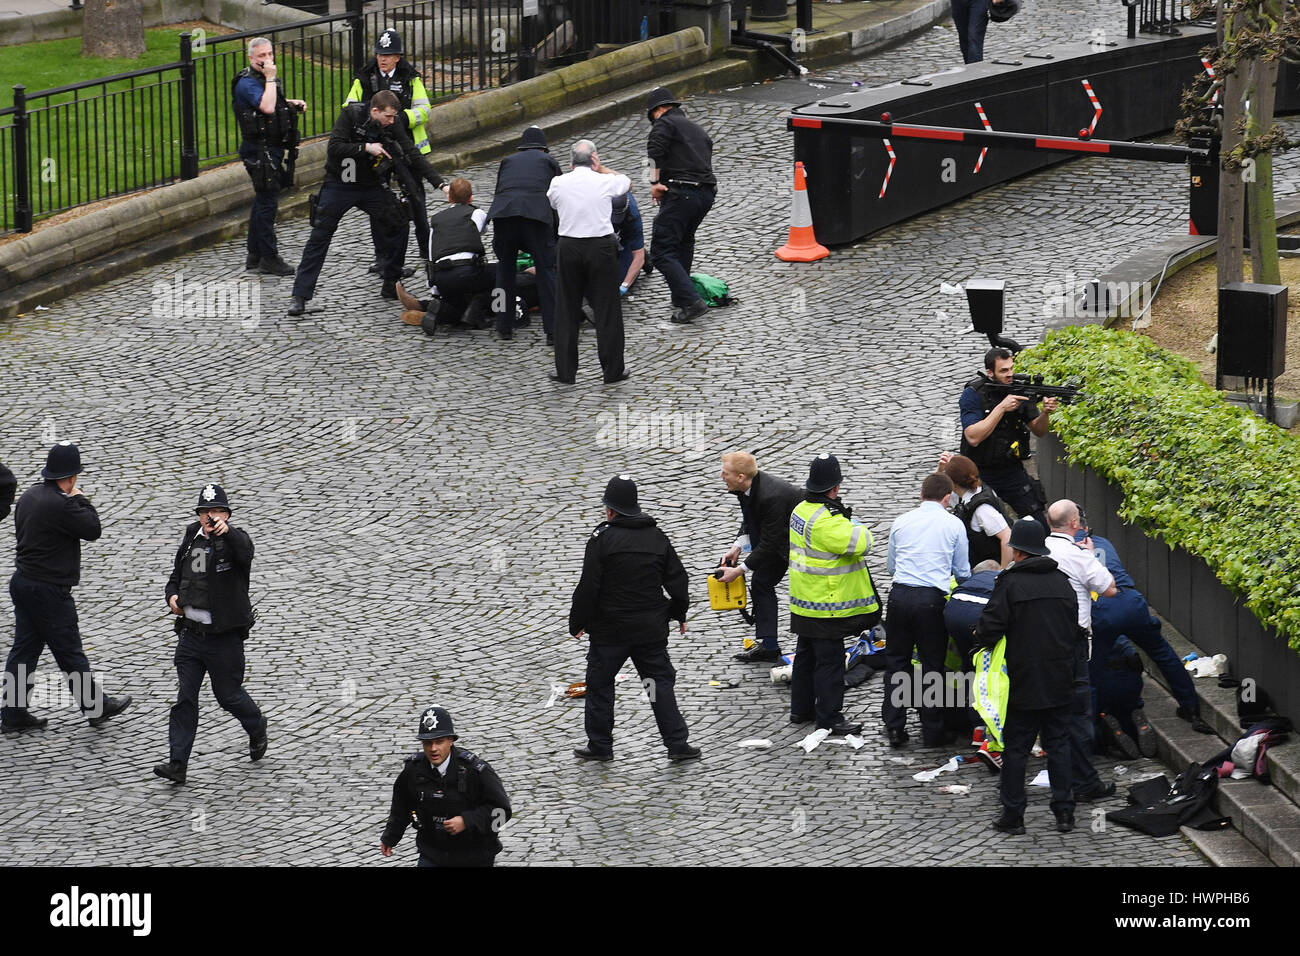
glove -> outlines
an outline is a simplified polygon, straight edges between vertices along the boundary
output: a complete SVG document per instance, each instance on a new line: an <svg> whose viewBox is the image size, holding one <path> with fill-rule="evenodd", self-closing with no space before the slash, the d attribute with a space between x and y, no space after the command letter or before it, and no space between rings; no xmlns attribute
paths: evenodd
<svg viewBox="0 0 1300 956"><path fill-rule="evenodd" d="M628 286L626 285L620 284L619 288L620 296L626 296L628 291Z"/></svg>

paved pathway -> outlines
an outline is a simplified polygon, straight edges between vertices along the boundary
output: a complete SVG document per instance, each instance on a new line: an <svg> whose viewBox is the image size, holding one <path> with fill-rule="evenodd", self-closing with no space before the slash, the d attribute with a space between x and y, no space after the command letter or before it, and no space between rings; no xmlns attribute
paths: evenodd
<svg viewBox="0 0 1300 956"><path fill-rule="evenodd" d="M723 194L700 234L700 269L726 278L740 302L687 329L666 324L667 294L657 277L639 284L627 309L629 382L602 387L591 335L585 335L577 387L553 386L539 327L506 344L466 331L429 340L377 297L363 219L350 217L336 240L309 318L285 318L289 281L261 281L256 315L195 318L169 312L162 290L173 282L244 283L242 243L230 242L136 274L8 323L0 332L0 404L7 409L3 454L25 484L53 438L79 441L106 533L85 548L78 602L89 657L136 706L98 732L56 707L48 731L0 741L0 863L218 864L222 863L411 864L411 839L387 862L375 846L417 710L432 700L452 709L463 741L498 767L515 804L502 864L743 863L1203 865L1181 837L1157 842L1115 827L1054 833L1045 791L1033 790L1024 839L989 839L996 780L975 767L924 785L909 778L951 754L932 750L889 751L878 733L881 683L848 693L846 712L872 729L863 750L827 744L808 756L796 749L786 691L730 657L743 635L737 619L708 611L703 577L734 531L735 509L716 476L720 452L754 448L763 467L794 479L819 450L835 450L846 467L845 497L875 529L878 584L888 522L911 505L939 450L956 446L956 396L985 348L965 327L964 300L939 293L940 280L1007 276L1009 335L1034 341L1051 283L1093 272L1184 226L1182 169L1093 159L1033 176L916 220L808 266L780 264L771 254L787 227L791 149L780 114L820 93L792 81L692 98L687 108L714 133ZM565 638L566 609L605 480L628 470L694 575L689 635L673 639L679 698L704 762L669 766L635 678L619 686L614 763L578 766L568 751L582 740L580 704L552 699L551 687L582 678L583 646ZM242 731L205 694L188 785L175 789L149 774L166 752L166 716L175 688L163 585L198 488L219 479L258 548L253 577L260 620L249 643L249 690L270 715L271 750L259 765L246 762ZM897 77L951 64L956 40L938 28L916 41L817 79ZM633 115L592 132L608 165L638 174L647 123ZM1058 40L1078 9L1111 12L1111 4L1049 1L1011 24ZM1123 768L1101 760L1102 776L1122 783L1163 769L1146 759ZM279 231L290 259L304 245L307 225L296 220ZM487 166L466 170L485 206L495 175ZM11 572L12 525L0 528L0 576ZM773 750L738 749L747 737L771 737ZM936 792L953 780L974 785L964 797ZM13 620L5 610L0 635L7 647Z"/></svg>

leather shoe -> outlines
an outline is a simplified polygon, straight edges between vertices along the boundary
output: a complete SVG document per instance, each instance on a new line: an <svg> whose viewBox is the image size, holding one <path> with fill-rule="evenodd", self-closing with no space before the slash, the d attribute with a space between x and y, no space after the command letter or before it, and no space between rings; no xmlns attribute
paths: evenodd
<svg viewBox="0 0 1300 956"><path fill-rule="evenodd" d="M1004 809L1001 816L991 824L993 829L1012 835L1022 835L1026 832L1023 823L1023 815L1012 813Z"/></svg>
<svg viewBox="0 0 1300 956"><path fill-rule="evenodd" d="M419 322L420 327L425 334L429 336L435 336L438 326L435 315L424 313Z"/></svg>
<svg viewBox="0 0 1300 956"><path fill-rule="evenodd" d="M697 300L690 305L679 310L679 314L684 322L690 323L706 314L709 308L702 298Z"/></svg>
<svg viewBox="0 0 1300 956"><path fill-rule="evenodd" d="M573 749L573 754L579 758L584 760L606 762L613 759L613 753L595 751L587 747Z"/></svg>
<svg viewBox="0 0 1300 956"><path fill-rule="evenodd" d="M422 323L427 313L423 311L407 309L402 312L400 318L403 323L414 326L420 326Z"/></svg>
<svg viewBox="0 0 1300 956"><path fill-rule="evenodd" d="M1055 814L1057 831L1064 833L1072 831L1075 825L1075 817L1073 811L1060 811Z"/></svg>
<svg viewBox="0 0 1300 956"><path fill-rule="evenodd" d="M422 308L418 299L405 290L401 282L395 283L395 290L398 298L404 309L414 311L426 311Z"/></svg>
<svg viewBox="0 0 1300 956"><path fill-rule="evenodd" d="M250 761L257 761L263 757L268 747L267 728L267 721L263 719L261 728L257 733L250 735L249 750Z"/></svg>
<svg viewBox="0 0 1300 956"><path fill-rule="evenodd" d="M630 373L626 370L619 375L611 378L604 378L604 384L615 384L626 380L630 378Z"/></svg>
<svg viewBox="0 0 1300 956"><path fill-rule="evenodd" d="M833 724L830 729L832 736L841 736L860 735L862 731L862 725L859 723L853 723L842 719Z"/></svg>
<svg viewBox="0 0 1300 956"><path fill-rule="evenodd" d="M89 718L89 724L93 727L99 727L118 714L125 710L132 703L132 698L127 695L120 698L107 697L103 702L102 712L98 716Z"/></svg>
<svg viewBox="0 0 1300 956"><path fill-rule="evenodd" d="M670 321L674 324L693 324L693 320L686 317L684 310L680 309L675 309L670 316Z"/></svg>
<svg viewBox="0 0 1300 956"><path fill-rule="evenodd" d="M702 756L702 750L697 747L688 746L680 750L669 750L668 755L669 759L676 762L698 759Z"/></svg>
<svg viewBox="0 0 1300 956"><path fill-rule="evenodd" d="M385 280L382 285L380 296L385 299L396 300L398 297L395 286L396 280Z"/></svg>
<svg viewBox="0 0 1300 956"><path fill-rule="evenodd" d="M306 301L301 297L293 296L286 312L288 316L300 316L304 314L306 307Z"/></svg>
<svg viewBox="0 0 1300 956"><path fill-rule="evenodd" d="M790 723L796 725L806 724L812 722L816 717L812 715L800 715L791 713L790 718Z"/></svg>
<svg viewBox="0 0 1300 956"><path fill-rule="evenodd" d="M1190 723L1194 731L1204 734L1211 734L1215 732L1212 726L1211 726L1202 719L1199 713L1194 713L1183 707L1178 706L1176 713L1179 718Z"/></svg>
<svg viewBox="0 0 1300 956"><path fill-rule="evenodd" d="M505 341L512 341L515 337L513 330L509 329L503 330L505 331L498 330L497 335L498 339Z"/></svg>
<svg viewBox="0 0 1300 956"><path fill-rule="evenodd" d="M760 645L733 655L734 660L747 663L762 663L777 664L781 663L781 656L779 651L763 647Z"/></svg>
<svg viewBox="0 0 1300 956"><path fill-rule="evenodd" d="M260 267L260 272L264 274L278 276L289 276L295 274L295 268L284 261L279 255L272 258L265 258L261 260Z"/></svg>
<svg viewBox="0 0 1300 956"><path fill-rule="evenodd" d="M404 267L401 272L401 278L405 279L413 276L416 271L415 267Z"/></svg>
<svg viewBox="0 0 1300 956"><path fill-rule="evenodd" d="M48 723L47 718L37 718L24 708L14 717L0 723L0 732L9 733L15 733L30 729L44 729Z"/></svg>
<svg viewBox="0 0 1300 956"><path fill-rule="evenodd" d="M905 746L910 736L905 731L896 729L889 729L887 733L888 737L889 746L894 749L899 749Z"/></svg>
<svg viewBox="0 0 1300 956"><path fill-rule="evenodd" d="M260 261L260 256L252 252L248 252L246 258L245 270L253 270L258 268Z"/></svg>
<svg viewBox="0 0 1300 956"><path fill-rule="evenodd" d="M547 375L551 381L563 384L568 384L570 385L575 384L575 380L567 380L560 377L557 374L551 373Z"/></svg>
<svg viewBox="0 0 1300 956"><path fill-rule="evenodd" d="M368 273L377 274L382 274L382 264L377 257L368 268Z"/></svg>
<svg viewBox="0 0 1300 956"><path fill-rule="evenodd" d="M186 765L175 761L169 761L169 762L157 764L153 769L155 775L168 779L177 784L184 784L186 777Z"/></svg>
<svg viewBox="0 0 1300 956"><path fill-rule="evenodd" d="M1116 792L1116 785L1113 781L1091 790L1085 791L1076 791L1074 799L1078 802L1091 802L1107 798L1113 796Z"/></svg>

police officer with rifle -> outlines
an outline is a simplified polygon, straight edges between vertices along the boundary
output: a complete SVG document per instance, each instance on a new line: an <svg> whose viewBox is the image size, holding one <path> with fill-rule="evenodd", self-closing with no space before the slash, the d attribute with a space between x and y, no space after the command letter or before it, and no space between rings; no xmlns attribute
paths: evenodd
<svg viewBox="0 0 1300 956"><path fill-rule="evenodd" d="M236 75L232 85L234 107L242 136L239 154L253 183L255 194L249 221L246 269L258 269L265 274L284 276L293 274L294 270L279 254L274 228L280 190L291 187L300 138L297 126L298 114L306 109L306 101L286 98L277 77L271 41L259 36L248 43L249 66Z"/></svg>
<svg viewBox="0 0 1300 956"><path fill-rule="evenodd" d="M417 190L416 173L446 192L447 184L417 150L403 124L395 123L401 103L393 92L385 90L375 94L368 104L347 105L340 114L329 137L324 183L312 212L312 230L295 278L288 315L301 316L312 296L333 236L343 216L353 208L360 208L371 217L383 265L382 297L397 300L396 283L401 276L409 233L410 215L415 215L418 245L423 258L428 258L428 226L422 202L411 201ZM406 200L395 195L390 184L395 175Z"/></svg>

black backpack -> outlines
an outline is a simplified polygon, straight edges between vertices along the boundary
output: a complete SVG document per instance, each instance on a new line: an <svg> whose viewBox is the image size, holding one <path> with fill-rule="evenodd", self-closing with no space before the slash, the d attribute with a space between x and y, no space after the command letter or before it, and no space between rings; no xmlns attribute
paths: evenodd
<svg viewBox="0 0 1300 956"><path fill-rule="evenodd" d="M1210 805L1216 793L1219 779L1216 767L1192 763L1172 783L1163 776L1132 786L1128 793L1129 807L1106 814L1107 821L1138 830L1151 836L1167 836L1178 832L1181 825L1200 830L1222 829L1230 824L1230 819L1219 815Z"/></svg>

